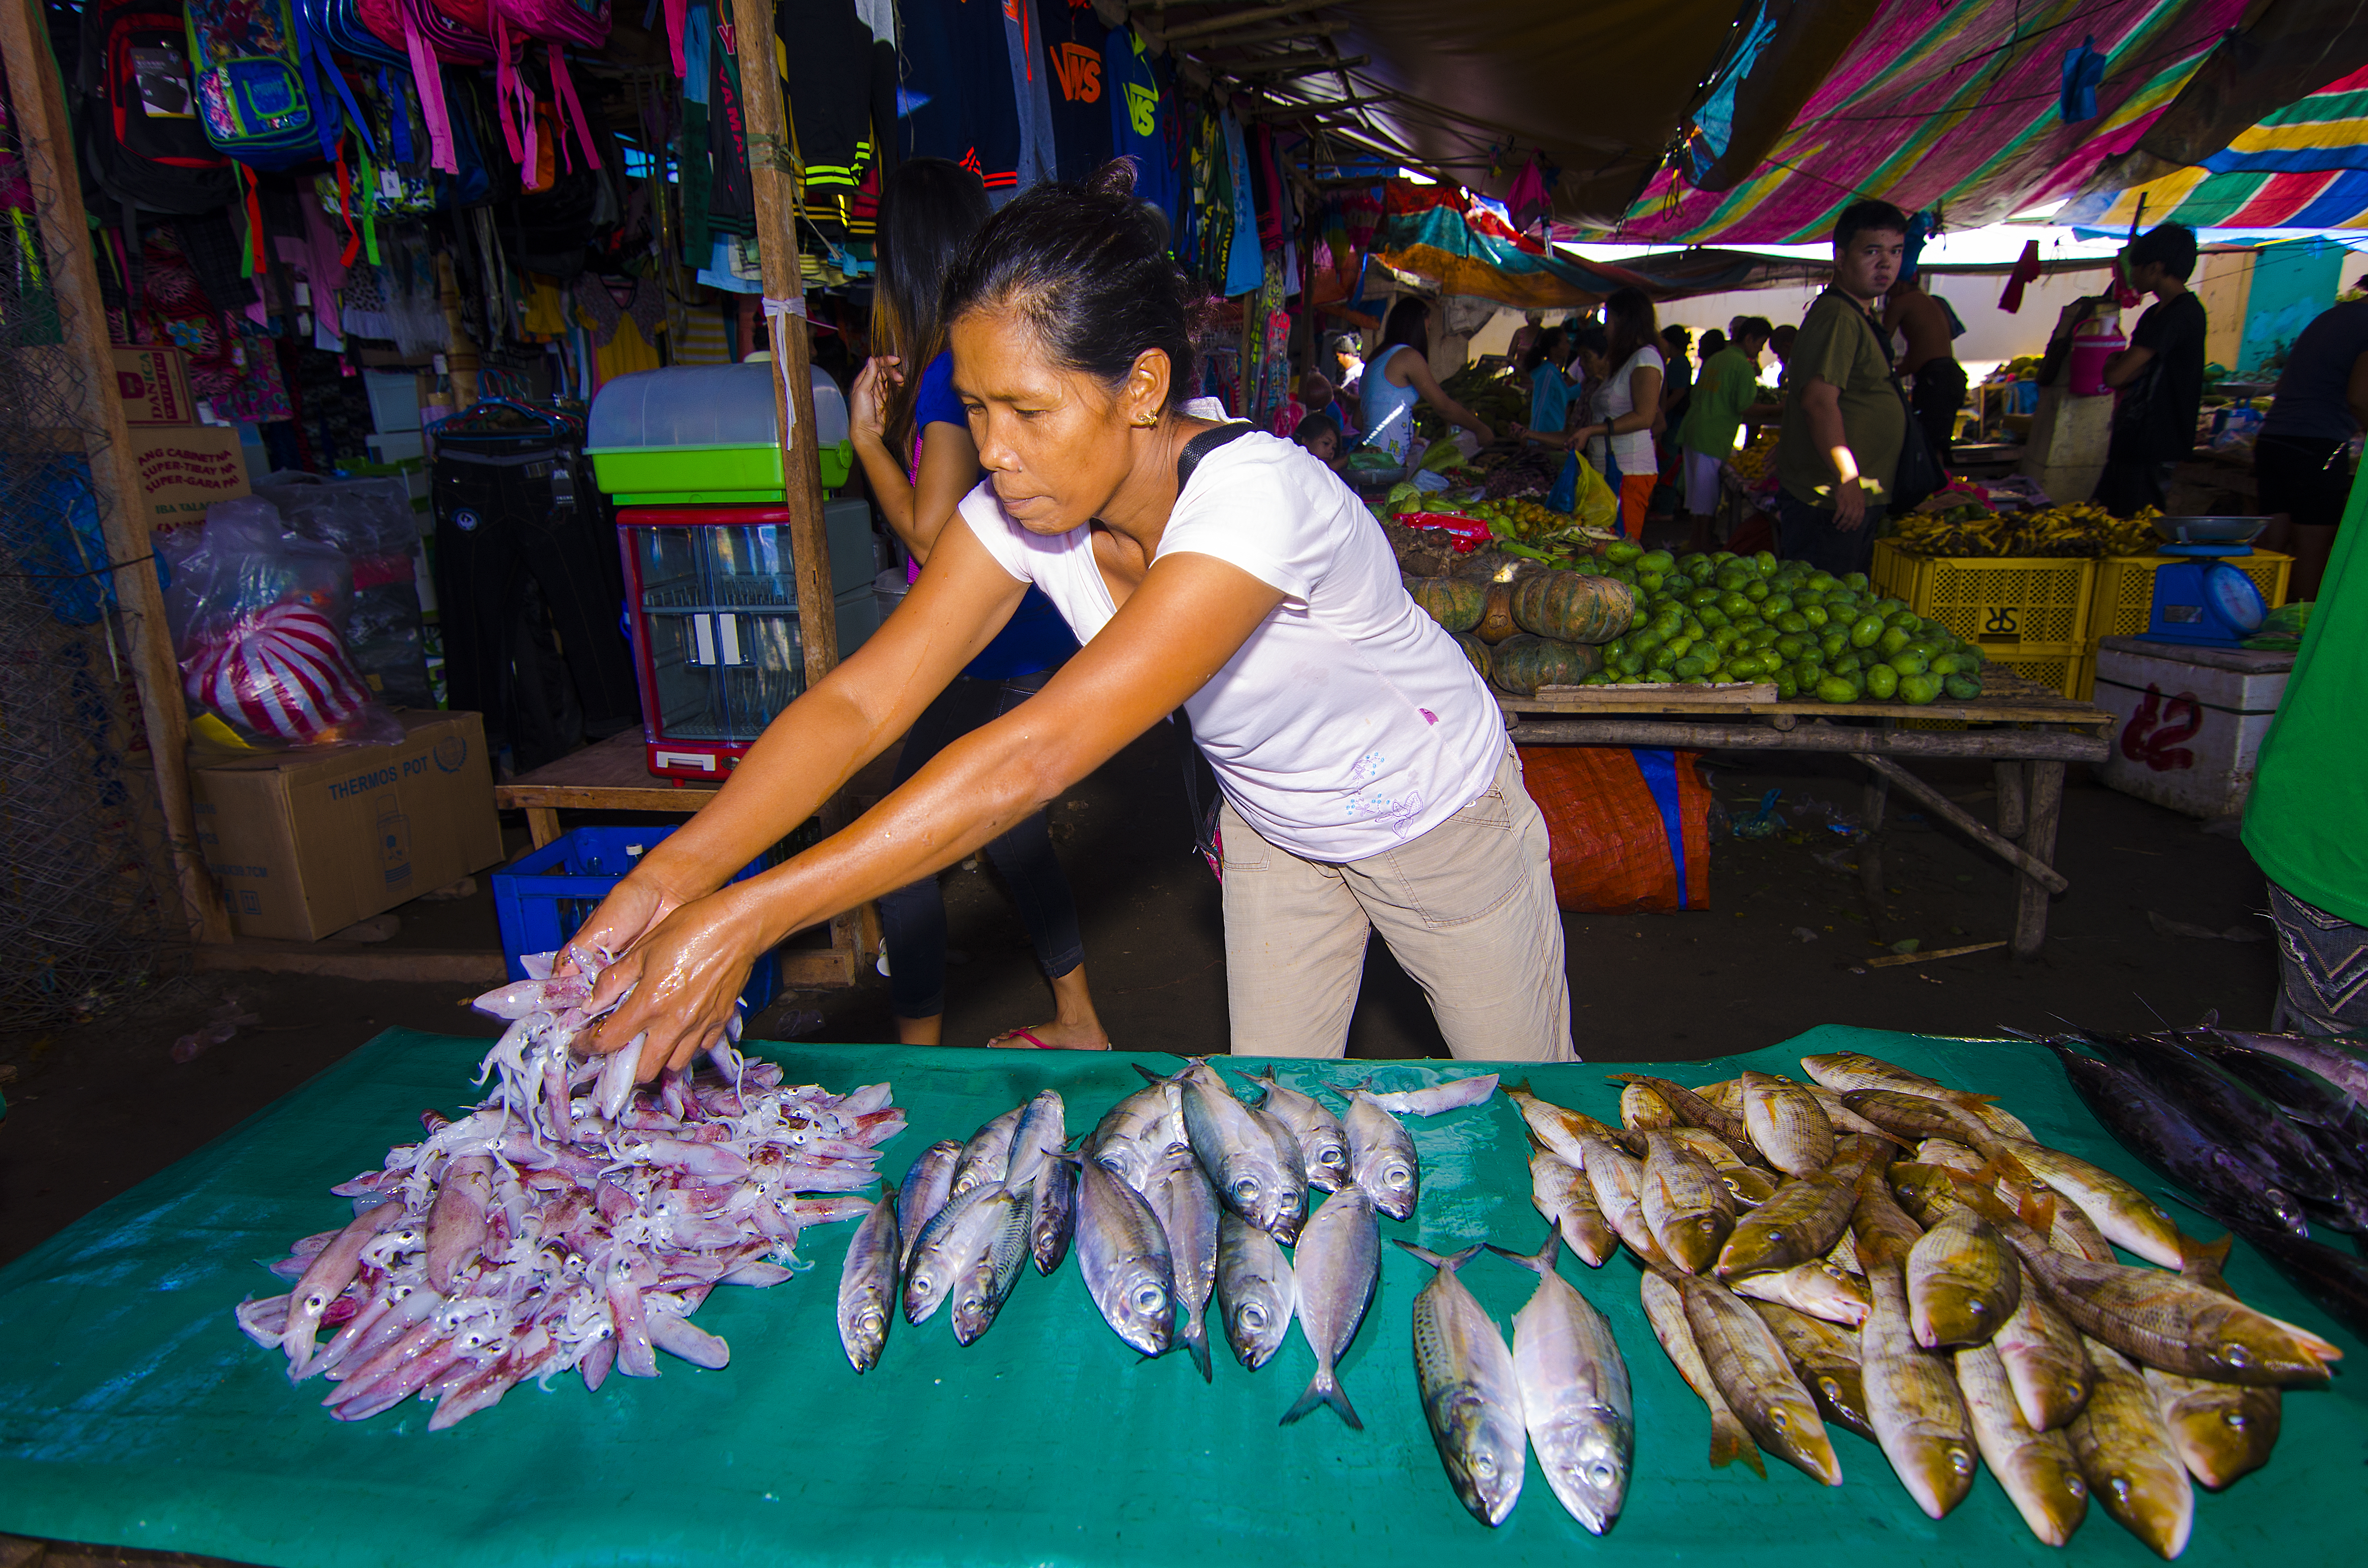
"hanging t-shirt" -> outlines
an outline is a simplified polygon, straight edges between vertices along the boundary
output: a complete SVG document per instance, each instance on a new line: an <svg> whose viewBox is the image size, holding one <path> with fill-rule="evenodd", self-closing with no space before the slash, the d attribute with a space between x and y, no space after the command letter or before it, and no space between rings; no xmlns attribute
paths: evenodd
<svg viewBox="0 0 2368 1568"><path fill-rule="evenodd" d="M1263 434L1244 435L1207 454L1171 512L1154 561L1186 552L1216 557L1286 596L1217 673L1185 703L1195 737L1235 811L1269 843L1309 860L1342 864L1394 850L1439 824L1490 787L1507 746L1503 718L1487 688L1456 644L1406 593L1388 541L1351 490L1303 449ZM1094 559L1089 526L1051 538L1029 533L1005 513L988 483L963 499L958 515L1008 573L1042 588L1083 642L1091 642L1117 610Z"/></svg>
<svg viewBox="0 0 2368 1568"><path fill-rule="evenodd" d="M901 35L907 72L898 97L902 155L944 157L978 173L991 200L1000 201L1016 188L1020 160L1020 127L1001 0L937 0L925 21L915 16Z"/></svg>
<svg viewBox="0 0 2368 1568"><path fill-rule="evenodd" d="M1043 592L1031 586L1003 629L962 673L966 678L999 680L1055 668L1077 651L1078 641ZM940 352L927 368L916 392L914 460L916 478L920 445L931 425L950 425L968 433L967 413L952 387L951 352ZM908 564L907 582L918 576L918 566Z"/></svg>
<svg viewBox="0 0 2368 1568"><path fill-rule="evenodd" d="M1002 0L1005 21L1006 47L1011 71L1020 133L1020 151L1014 192L1059 176L1051 104L1051 72L1039 46L1037 16L1033 0Z"/></svg>
<svg viewBox="0 0 2368 1568"><path fill-rule="evenodd" d="M858 15L852 0L776 0L775 27L786 69L786 100L803 171L803 195L809 203L828 203L856 188L871 158L871 70L874 40L871 27Z"/></svg>
<svg viewBox="0 0 2368 1568"><path fill-rule="evenodd" d="M1157 62L1131 27L1109 30L1105 45L1105 93L1110 103L1111 133L1116 153L1134 157L1137 167L1135 195L1165 210L1173 220L1179 210L1176 154L1166 128L1168 108Z"/></svg>
<svg viewBox="0 0 2368 1568"><path fill-rule="evenodd" d="M1049 95L1059 179L1074 182L1085 180L1112 157L1114 147L1104 52L1110 32L1087 0L1036 0L1040 42L1050 74Z"/></svg>
<svg viewBox="0 0 2368 1568"><path fill-rule="evenodd" d="M1223 293L1230 297L1257 290L1264 282L1265 269L1246 143L1239 119L1228 108L1218 116L1233 196L1233 235L1224 265Z"/></svg>

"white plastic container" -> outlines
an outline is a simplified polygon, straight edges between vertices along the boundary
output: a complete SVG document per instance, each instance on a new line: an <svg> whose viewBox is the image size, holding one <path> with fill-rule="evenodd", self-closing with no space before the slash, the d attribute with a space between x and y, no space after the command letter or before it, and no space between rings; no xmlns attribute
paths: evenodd
<svg viewBox="0 0 2368 1568"><path fill-rule="evenodd" d="M2294 661L2293 654L2157 642L2132 637L2112 637L2100 644L2093 701L2116 716L2099 778L2110 787L2191 816L2210 819L2241 814L2253 782L2260 744L2270 728Z"/></svg>

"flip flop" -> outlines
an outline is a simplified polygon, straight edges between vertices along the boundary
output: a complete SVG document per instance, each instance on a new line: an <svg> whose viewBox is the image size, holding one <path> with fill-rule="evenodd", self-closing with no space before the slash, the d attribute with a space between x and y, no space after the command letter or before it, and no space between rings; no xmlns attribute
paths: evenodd
<svg viewBox="0 0 2368 1568"><path fill-rule="evenodd" d="M1024 1029L1015 1029L1006 1036L990 1041L990 1048L1019 1049L1018 1041L1024 1040L1029 1048L1042 1050L1051 1049L1030 1032Z"/></svg>

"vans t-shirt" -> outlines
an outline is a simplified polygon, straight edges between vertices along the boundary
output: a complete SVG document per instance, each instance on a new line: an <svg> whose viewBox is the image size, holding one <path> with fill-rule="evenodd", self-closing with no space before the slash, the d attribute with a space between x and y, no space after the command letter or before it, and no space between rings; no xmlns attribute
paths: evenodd
<svg viewBox="0 0 2368 1568"><path fill-rule="evenodd" d="M1292 443L1248 433L1213 450L1198 465L1164 532L1155 560L1186 552L1210 555L1242 569L1286 596L1222 669L1185 703L1197 739L1235 810L1268 841L1307 860L1340 864L1395 849L1445 820L1490 787L1508 744L1501 712L1457 644L1407 597L1386 539L1338 476ZM1006 515L988 483L965 497L958 514L1008 572L1042 588L1083 643L1091 642L1116 612L1093 555L1089 527L1052 537L1030 534Z"/></svg>

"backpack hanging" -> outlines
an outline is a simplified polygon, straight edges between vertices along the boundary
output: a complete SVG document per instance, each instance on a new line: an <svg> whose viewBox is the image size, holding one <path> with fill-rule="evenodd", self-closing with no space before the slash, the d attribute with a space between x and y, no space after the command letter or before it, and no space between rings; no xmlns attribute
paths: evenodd
<svg viewBox="0 0 2368 1568"><path fill-rule="evenodd" d="M600 164L587 119L564 60L564 42L595 49L606 42L610 26L609 0L487 0L495 40L497 106L510 151L524 175L541 161L536 98L512 62L531 40L542 40L560 137L572 129L589 167ZM569 162L564 144L559 150L562 162Z"/></svg>
<svg viewBox="0 0 2368 1568"><path fill-rule="evenodd" d="M472 66L494 62L497 55L489 35L453 15L450 8L458 0L399 0L405 47L421 96L423 114L430 134L432 167L447 174L459 174L449 108L438 62ZM482 20L483 5L481 0L476 12Z"/></svg>
<svg viewBox="0 0 2368 1568"><path fill-rule="evenodd" d="M219 210L237 199L238 184L231 161L208 137L200 119L188 43L188 20L178 0L85 0L74 81L85 168L100 191L125 208L173 215L197 215Z"/></svg>
<svg viewBox="0 0 2368 1568"><path fill-rule="evenodd" d="M319 153L321 109L306 89L302 37L289 0L190 0L186 28L199 119L211 143L240 163L259 169L284 169Z"/></svg>
<svg viewBox="0 0 2368 1568"><path fill-rule="evenodd" d="M298 19L334 50L370 65L401 66L408 62L395 7L386 0L295 0Z"/></svg>

